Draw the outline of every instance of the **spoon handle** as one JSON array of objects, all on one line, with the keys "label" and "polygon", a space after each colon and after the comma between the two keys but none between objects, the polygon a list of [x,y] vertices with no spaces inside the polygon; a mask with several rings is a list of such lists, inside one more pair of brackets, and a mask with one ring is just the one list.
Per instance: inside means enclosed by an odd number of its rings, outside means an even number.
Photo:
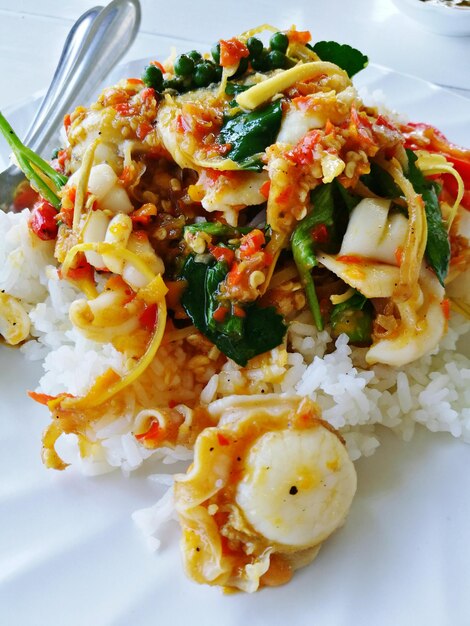
[{"label": "spoon handle", "polygon": [[85,39],[91,28],[93,23],[103,7],[97,6],[90,9],[80,16],[73,26],[68,35],[66,40],[50,86],[45,96],[42,100],[39,108],[24,137],[24,143],[34,148],[33,144],[35,143],[34,139],[38,129],[44,124],[47,114],[64,88],[72,67],[76,61]]},{"label": "spoon handle", "polygon": [[67,38],[59,63],[48,91],[38,112],[26,136],[24,143],[37,153],[44,153],[51,148],[50,144],[62,124],[63,116],[80,103],[86,104],[107,74],[126,52],[134,40],[140,24],[141,13],[139,0],[114,0],[103,9],[95,7],[86,12],[75,25]]}]

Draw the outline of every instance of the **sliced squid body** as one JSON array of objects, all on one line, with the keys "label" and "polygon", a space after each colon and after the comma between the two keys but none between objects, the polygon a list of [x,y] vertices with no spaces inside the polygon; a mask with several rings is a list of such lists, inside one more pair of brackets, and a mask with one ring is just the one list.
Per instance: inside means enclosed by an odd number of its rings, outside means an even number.
[{"label": "sliced squid body", "polygon": [[115,110],[110,107],[100,110],[89,109],[79,124],[71,126],[68,133],[68,140],[72,149],[71,168],[74,173],[79,168],[86,150],[95,140],[100,139],[100,146],[98,154],[95,152],[95,162],[99,162],[104,155],[106,161],[119,168],[121,160],[119,153],[119,146],[122,145],[122,136],[121,129],[113,123],[116,116]]},{"label": "sliced squid body", "polygon": [[[78,170],[83,160],[84,155],[88,147],[94,142],[98,140],[99,142],[94,155],[94,164],[108,164],[117,172],[121,171],[129,143],[132,143],[133,151],[144,151],[149,148],[135,136],[135,131],[132,127],[132,116],[117,116],[115,107],[111,105],[103,108],[92,107],[86,110],[82,110],[78,119],[68,129],[67,138],[71,148],[71,155],[70,168],[72,172]],[[132,139],[124,140],[124,136],[132,137]]]},{"label": "sliced squid body", "polygon": [[[441,305],[445,293],[436,276],[430,270],[422,268],[418,288],[414,297],[405,303],[395,302],[400,315],[398,326],[392,337],[387,339],[374,339],[374,343],[367,353],[366,359],[369,364],[380,363],[400,367],[417,359],[434,349],[446,331],[447,321]],[[399,267],[371,262],[347,263],[339,261],[333,256],[321,254],[317,257],[321,263],[349,285],[359,291],[368,298],[393,298],[394,290],[399,280]]]},{"label": "sliced squid body", "polygon": [[338,94],[333,91],[316,93],[297,100],[290,101],[284,114],[279,134],[276,142],[294,145],[299,141],[311,130],[323,128],[328,119],[334,123],[339,124],[347,119],[352,105],[357,100],[357,91],[351,86]]},{"label": "sliced squid body", "polygon": [[436,347],[446,331],[447,325],[447,320],[441,303],[445,295],[444,289],[433,272],[427,269],[423,268],[420,275],[419,288],[414,299],[403,303],[396,303],[401,317],[397,331],[391,338],[379,340],[370,348],[366,355],[367,362],[371,364],[378,363],[384,363],[396,367],[400,367],[415,360],[428,353]]},{"label": "sliced squid body", "polygon": [[[112,217],[105,211],[96,210],[89,212],[82,234],[84,243],[96,242],[95,243],[103,242],[115,244],[119,248],[128,249],[139,257],[151,270],[155,274],[164,274],[164,265],[162,260],[155,252],[145,232],[141,231],[132,232],[132,221],[127,214],[119,214]],[[131,263],[124,260],[117,255],[107,254],[102,255],[92,250],[85,252],[88,263],[99,269],[107,269],[122,276],[125,281],[134,289],[142,288],[148,283],[148,279]]]},{"label": "sliced squid body", "polygon": [[[188,133],[181,134],[178,129],[178,122],[182,105],[186,102],[205,100],[215,102],[216,94],[215,90],[200,90],[172,98],[168,97],[159,107],[157,127],[163,144],[178,165],[183,168],[193,169],[200,173],[200,178],[197,184],[202,193],[201,202],[204,209],[209,212],[219,211],[224,213],[229,223],[237,224],[237,210],[244,207],[257,205],[262,203],[267,199],[260,191],[262,186],[268,179],[266,172],[256,173],[243,171],[236,162],[230,159],[216,155],[208,156],[205,147],[198,144],[197,140]],[[217,170],[221,172],[228,172],[227,176],[222,175],[215,180],[206,176],[206,170]]]},{"label": "sliced squid body", "polygon": [[[100,210],[88,212],[85,224],[82,231],[83,243],[98,243],[104,241],[111,219],[104,211]],[[102,255],[92,251],[87,251],[85,254],[87,261],[93,266],[99,269],[105,269],[105,263]]]},{"label": "sliced squid body", "polygon": [[[165,269],[163,261],[155,252],[145,232],[140,231],[130,233],[127,244],[127,248],[141,259],[155,275],[159,274],[163,275]],[[124,262],[122,273],[123,278],[132,288],[136,290],[146,286],[149,282],[147,277],[142,274],[132,263]]]},{"label": "sliced squid body", "polygon": [[175,99],[168,98],[160,105],[157,116],[157,127],[162,141],[165,147],[171,155],[174,161],[182,168],[194,169],[194,162],[190,152],[188,153],[181,144],[179,135],[177,131],[177,121],[180,113],[180,109]]},{"label": "sliced squid body", "polygon": [[[232,172],[229,177],[222,175],[218,177],[216,181],[208,181],[204,171],[201,176],[198,183],[204,190],[204,195],[201,201],[203,208],[209,212],[220,211],[224,213],[227,220],[236,224],[237,209],[244,208],[247,206],[255,206],[265,202],[266,198],[261,192],[262,186],[269,180],[267,172],[262,172],[258,173],[248,172]],[[235,216],[235,221],[228,219]]]},{"label": "sliced squid body", "polygon": [[133,206],[126,191],[122,186],[113,168],[107,162],[92,166],[88,183],[88,190],[97,198],[100,208],[115,213],[123,213],[127,214],[133,211]]},{"label": "sliced squid body", "polygon": [[238,486],[236,500],[249,523],[261,535],[276,545],[291,549],[307,548],[318,544],[328,537],[345,519],[351,502],[353,473],[348,470],[349,457],[345,448],[334,433],[322,426],[303,431],[288,429],[265,433],[250,450],[246,462],[246,474]]},{"label": "sliced squid body", "polygon": [[[250,592],[265,584],[281,584],[289,579],[294,569],[304,566],[316,556],[321,542],[344,523],[356,490],[356,473],[343,442],[335,431],[319,418],[317,407],[309,401],[298,398],[262,395],[227,397],[208,406],[213,420],[221,419],[218,427],[205,429],[196,440],[194,463],[186,475],[177,477],[175,484],[176,507],[183,527],[182,545],[186,571],[197,582],[238,588]],[[229,550],[221,548],[228,543]],[[279,578],[279,570],[285,574]]]},{"label": "sliced squid body", "polygon": [[215,89],[201,89],[174,97],[168,96],[159,106],[157,117],[157,127],[162,143],[177,164],[182,168],[188,168],[200,171],[202,167],[218,170],[240,170],[239,165],[234,161],[218,155],[208,157],[206,149],[189,133],[180,133],[179,128],[179,120],[184,103],[203,103],[206,108],[219,106]]},{"label": "sliced squid body", "polygon": [[69,317],[73,325],[87,338],[99,342],[111,341],[117,337],[131,334],[138,329],[140,325],[138,315],[141,311],[132,303],[127,304],[128,297],[125,288],[105,290],[95,298],[90,300],[82,299],[75,300],[71,305],[69,311]]},{"label": "sliced squid body", "polygon": [[[453,275],[450,282],[446,284],[446,292],[449,297],[456,300],[461,303],[466,307],[470,307],[470,271],[462,271]],[[457,214],[457,233],[461,236],[465,237],[470,240],[470,212],[464,208],[460,207]]]},{"label": "sliced squid body", "polygon": [[398,265],[399,251],[405,244],[408,227],[408,220],[404,215],[397,213],[390,215],[390,200],[365,198],[353,209],[340,251],[339,255],[357,255],[392,265]]},{"label": "sliced squid body", "polygon": [[[126,248],[132,232],[133,226],[131,218],[127,215],[122,213],[113,217],[109,223],[106,232],[104,240],[107,243],[111,243]],[[118,274],[122,274],[124,264],[124,260],[114,257],[111,255],[103,255],[103,260],[107,268],[112,272]]]},{"label": "sliced squid body", "polygon": [[399,268],[391,265],[377,263],[366,259],[361,259],[356,262],[351,260],[343,261],[339,259],[335,256],[321,253],[316,256],[321,264],[339,277],[347,284],[360,292],[368,298],[388,298],[392,296],[395,288],[399,281]]},{"label": "sliced squid body", "polygon": [[21,302],[9,295],[4,293],[0,293],[0,334],[9,345],[16,345],[28,338],[31,326],[29,317]]},{"label": "sliced squid body", "polygon": [[318,259],[320,263],[339,277],[347,284],[356,289],[368,298],[388,298],[393,301],[399,312],[398,327],[391,337],[380,339],[374,338],[374,343],[367,353],[366,359],[369,364],[380,363],[400,367],[417,359],[435,348],[445,332],[447,322],[441,304],[445,294],[443,289],[434,273],[423,266],[420,275],[418,287],[412,298],[406,302],[394,301],[394,293],[400,277],[398,250],[405,245],[409,221],[401,214],[390,214],[390,202],[386,200],[364,199],[353,210],[338,256],[319,254]]},{"label": "sliced squid body", "polygon": [[400,214],[389,215],[390,201],[379,199],[363,199],[354,209],[351,215],[347,229],[338,255],[318,254],[318,259],[320,263],[343,280],[347,284],[356,289],[368,298],[391,298],[399,280],[399,268],[397,264],[397,252],[405,243],[408,225],[408,220]]},{"label": "sliced squid body", "polygon": [[[128,214],[133,211],[133,206],[126,191],[120,182],[118,177],[113,168],[107,163],[100,163],[91,167],[88,182],[88,191],[95,196],[100,210],[108,211],[113,214],[123,213]],[[76,186],[79,180],[82,171],[79,168],[70,178],[67,185],[69,187]],[[101,147],[98,145],[97,150]]]}]

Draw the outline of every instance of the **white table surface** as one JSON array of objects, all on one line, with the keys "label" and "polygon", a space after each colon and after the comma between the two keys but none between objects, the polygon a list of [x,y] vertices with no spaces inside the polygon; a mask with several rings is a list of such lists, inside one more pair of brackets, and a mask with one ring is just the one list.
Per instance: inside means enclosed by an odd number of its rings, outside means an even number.
[{"label": "white table surface", "polygon": [[[351,44],[366,53],[373,62],[452,88],[470,97],[470,37],[450,37],[425,32],[420,25],[401,14],[391,0],[238,0],[234,3],[220,0],[178,0],[166,3],[155,0],[141,0],[142,20],[140,33],[125,59],[145,57],[165,56],[172,42],[177,40],[178,45],[185,49],[185,39],[189,49],[197,42],[201,47],[224,36],[234,35],[253,26],[267,21],[284,29],[295,23],[299,29],[310,29],[315,39],[332,39]],[[30,97],[32,93],[45,89],[50,81],[68,30],[81,13],[100,2],[95,0],[0,0],[0,109],[5,108]]]},{"label": "white table surface", "polygon": [[[455,490],[461,488],[465,494],[464,479],[468,484],[468,469],[461,473],[465,451],[456,454],[455,442],[442,436],[441,446],[434,448],[424,446],[411,448],[396,470],[388,472],[384,486],[383,476],[364,467],[361,477],[362,493],[372,494],[362,509],[367,512],[367,524],[356,513],[345,528],[344,543],[357,541],[349,557],[358,576],[344,589],[341,585],[341,570],[335,573],[339,591],[336,618],[343,608],[347,612],[334,623],[375,624],[462,626],[469,624],[468,597],[454,597],[452,586],[439,578],[447,571],[440,563],[451,564],[458,571],[458,558],[465,559],[465,549],[460,553],[455,533],[464,527],[468,514],[463,504],[457,509],[449,504],[458,500]],[[429,34],[399,12],[391,0],[241,0],[229,2],[213,0],[162,2],[158,0],[141,0],[143,11],[141,32],[125,59],[165,56],[172,42],[187,49],[238,33],[265,20],[284,29],[294,23],[301,29],[310,29],[315,39],[331,39],[352,44],[368,54],[371,61],[451,88],[470,97],[470,38],[455,38]],[[166,606],[165,598],[158,596],[160,569],[156,567],[154,555],[142,556],[138,537],[131,536],[130,542],[120,540],[131,535],[126,518],[126,534],[122,535],[122,525],[116,525],[116,559],[96,543],[95,578],[111,563],[116,563],[116,621],[110,619],[114,605],[105,608],[107,595],[89,604],[80,592],[86,585],[86,575],[80,578],[81,586],[74,588],[73,621],[64,619],[63,608],[72,597],[67,590],[71,569],[43,570],[45,579],[31,584],[21,601],[23,615],[28,607],[43,606],[41,591],[47,589],[53,611],[34,615],[34,626],[55,622],[60,626],[70,623],[93,626],[114,623],[128,626],[153,623],[159,624],[159,602]],[[79,15],[102,0],[0,0],[0,109],[15,105],[48,86],[68,30]],[[376,584],[367,593],[381,597],[380,617],[373,621],[348,621],[349,606],[359,606],[363,589],[361,581],[368,573],[374,554],[384,558],[383,567],[378,564]],[[395,559],[391,546],[399,545],[393,537],[395,531],[407,536],[410,557],[406,573],[412,578],[408,594],[398,600],[388,592],[405,550]],[[446,485],[436,492],[433,474],[419,473],[414,457],[430,456],[432,465],[454,468],[461,481]],[[441,591],[441,602],[453,597],[452,614],[456,619],[447,622],[433,620],[432,611],[439,599],[426,611],[426,601],[412,595],[421,580],[424,594]],[[421,535],[415,539],[413,534],[422,511],[431,511],[435,496],[451,513],[442,514],[431,529],[424,525]],[[203,615],[208,601],[222,603],[210,591],[194,586],[186,588],[190,597],[182,598],[182,607],[194,605]],[[84,503],[88,506],[79,515],[100,516],[107,507],[95,507],[96,500],[83,497],[89,486],[81,483],[74,491],[78,507]],[[263,620],[258,605],[245,599],[245,622]],[[291,596],[286,592],[286,611],[276,616],[269,610],[271,624],[285,623],[289,618]],[[124,555],[134,567],[131,582],[119,571],[118,557]],[[79,568],[88,575],[88,552],[81,553],[78,542],[77,552],[71,552]],[[113,493],[106,480],[93,483],[105,503]],[[146,594],[138,596],[139,603],[127,605],[129,587],[136,588],[140,584]],[[401,509],[401,528],[386,526],[387,514]],[[384,461],[395,468],[397,444],[392,442]],[[125,491],[136,501],[134,508],[141,506],[142,491],[136,492],[134,482]],[[140,604],[154,606],[151,623],[139,614]],[[41,534],[34,524],[25,544],[27,549]],[[55,512],[61,510],[58,498],[47,504],[54,507],[54,529],[60,528]],[[7,619],[0,617],[1,626],[23,626],[26,622]],[[43,546],[39,545],[27,558],[40,561]],[[177,555],[163,562],[177,572]],[[98,610],[108,618],[83,618]],[[416,601],[421,602],[420,619],[414,620]],[[326,559],[323,566],[333,568],[339,561]],[[196,617],[191,619],[188,612],[187,623],[204,624]],[[447,545],[434,541],[442,535],[449,539]],[[176,606],[180,599],[170,595],[168,603]],[[302,588],[307,594],[310,578],[306,577]],[[118,515],[117,506],[109,510],[110,517]],[[443,533],[432,533],[440,522]],[[65,481],[61,496],[72,483]],[[44,513],[41,523],[53,518]],[[27,528],[27,520],[21,519],[21,527]],[[409,481],[407,472],[413,473],[414,481]],[[17,564],[25,554],[20,549]],[[15,605],[10,597],[7,610]],[[462,534],[460,541],[466,546],[466,537]],[[468,572],[467,562],[459,568]],[[307,615],[308,623],[313,624],[314,618]],[[366,593],[362,601],[370,604]],[[403,501],[411,506],[401,507]]]}]

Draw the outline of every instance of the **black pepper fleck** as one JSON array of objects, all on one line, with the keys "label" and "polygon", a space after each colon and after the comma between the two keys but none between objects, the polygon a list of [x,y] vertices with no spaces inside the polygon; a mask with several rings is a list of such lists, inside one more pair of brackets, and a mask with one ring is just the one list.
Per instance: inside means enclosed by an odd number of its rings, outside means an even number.
[{"label": "black pepper fleck", "polygon": [[214,447],[211,447],[209,450],[211,453],[214,449]]},{"label": "black pepper fleck", "polygon": [[291,495],[296,495],[298,493],[298,489],[295,485],[290,488],[289,493]]}]

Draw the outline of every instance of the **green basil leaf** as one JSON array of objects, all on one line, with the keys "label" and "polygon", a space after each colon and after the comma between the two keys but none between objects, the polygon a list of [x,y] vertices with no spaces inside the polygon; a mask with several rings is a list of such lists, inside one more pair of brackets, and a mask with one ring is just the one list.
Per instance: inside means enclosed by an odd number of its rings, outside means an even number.
[{"label": "green basil leaf", "polygon": [[184,233],[189,232],[193,234],[200,232],[203,232],[215,237],[234,238],[248,232],[253,229],[250,227],[238,227],[236,228],[220,222],[202,222],[193,224],[184,227]]},{"label": "green basil leaf", "polygon": [[225,120],[217,140],[221,144],[228,144],[232,147],[226,156],[240,164],[245,169],[260,169],[260,156],[268,146],[275,142],[282,120],[282,102],[278,100],[259,110],[240,113]]},{"label": "green basil leaf", "polygon": [[217,331],[217,323],[213,316],[219,305],[218,295],[219,295],[218,289],[220,284],[226,276],[228,270],[227,263],[219,261],[210,266],[206,265],[206,271],[204,279],[204,294],[206,306],[205,307],[205,322],[207,327],[214,331]]},{"label": "green basil leaf", "polygon": [[[206,233],[214,237],[226,239],[233,239],[240,238],[242,235],[247,234],[253,230],[254,226],[239,226],[235,227],[215,221],[216,222],[200,222],[184,226],[184,233],[189,232],[193,234],[200,232]],[[265,236],[267,241],[269,241],[271,234],[269,227],[264,227]]]},{"label": "green basil leaf", "polygon": [[449,239],[446,227],[443,220],[438,198],[440,192],[440,188],[438,184],[432,181],[427,180],[421,171],[416,165],[417,157],[415,153],[411,150],[407,149],[408,163],[408,170],[407,175],[416,192],[422,195],[425,207],[428,234],[425,254],[430,265],[435,272],[442,286],[444,286],[444,281],[448,273],[451,253]]},{"label": "green basil leaf", "polygon": [[316,43],[313,47],[309,46],[319,57],[323,61],[331,62],[337,65],[345,71],[351,77],[363,69],[368,65],[368,57],[356,49],[347,44],[340,44],[334,41],[321,41]]},{"label": "green basil leaf", "polygon": [[264,165],[262,159],[262,152],[254,155],[247,157],[243,159],[238,162],[241,169],[251,171],[255,171],[259,172],[262,171]]},{"label": "green basil leaf", "polygon": [[[334,253],[339,250],[348,222],[350,212],[361,199],[352,195],[335,180],[331,183],[319,186],[311,192],[310,198],[312,207],[311,211],[299,224],[294,231],[291,240],[291,247],[298,272],[305,289],[308,302],[316,325],[319,330],[323,330],[323,322],[311,272],[312,268],[318,265],[316,251],[318,247],[327,252]],[[312,234],[317,226],[321,225],[325,227],[327,235],[327,240],[323,242],[316,242]]]},{"label": "green basil leaf", "polygon": [[183,307],[195,326],[227,356],[240,365],[245,366],[250,359],[258,355],[266,352],[280,345],[287,329],[282,316],[276,312],[274,307],[261,308],[258,304],[253,303],[245,307],[246,316],[242,318],[229,313],[223,322],[216,322],[213,318],[213,314],[219,305],[218,295],[221,281],[225,278],[227,267],[224,262],[210,262],[206,264],[195,260],[194,255],[190,255],[186,261],[180,277],[187,281],[187,287],[182,296],[181,301]]},{"label": "green basil leaf", "polygon": [[330,316],[330,320],[332,328],[332,334],[336,337],[343,333],[347,334],[352,343],[367,344],[371,343],[372,329],[372,318],[373,308],[369,300],[360,293],[356,291],[349,299],[342,303],[335,305],[332,310]]},{"label": "green basil leaf", "polygon": [[369,174],[364,174],[360,179],[368,189],[380,197],[385,198],[398,198],[403,195],[401,189],[397,186],[392,177],[389,173],[374,162],[370,162],[371,170]]},{"label": "green basil leaf", "polygon": [[251,87],[253,85],[245,85],[238,83],[232,82],[228,82],[225,89],[225,93],[228,95],[237,95],[245,91]]}]

